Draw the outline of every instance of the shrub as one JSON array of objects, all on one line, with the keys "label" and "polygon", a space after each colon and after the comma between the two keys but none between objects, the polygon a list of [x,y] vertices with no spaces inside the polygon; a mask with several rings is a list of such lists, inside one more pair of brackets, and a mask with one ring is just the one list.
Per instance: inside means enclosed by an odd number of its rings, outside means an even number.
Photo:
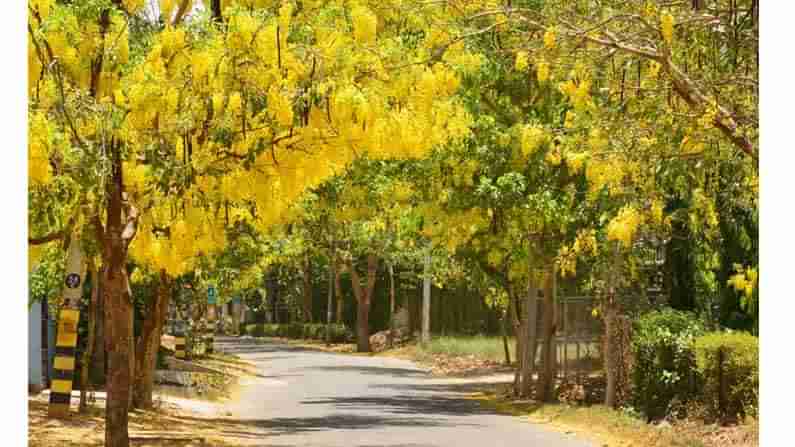
[{"label": "shrub", "polygon": [[304,331],[304,325],[301,323],[289,323],[287,326],[287,338],[302,338]]},{"label": "shrub", "polygon": [[333,343],[344,343],[352,339],[352,334],[350,330],[343,324],[333,324],[328,327],[330,341]]},{"label": "shrub", "polygon": [[697,367],[704,381],[702,396],[711,416],[723,419],[757,415],[758,403],[759,365],[758,361],[759,353],[758,338],[747,333],[725,332],[713,332],[698,338],[695,343]]},{"label": "shrub", "polygon": [[687,402],[695,396],[699,380],[697,375],[694,348],[695,339],[704,333],[703,325],[692,314],[671,309],[650,312],[643,316],[636,322],[632,344],[634,357],[633,380],[633,402],[635,407],[642,410],[649,420],[665,416],[669,413],[672,402],[676,401]]},{"label": "shrub", "polygon": [[[249,324],[244,327],[244,332],[249,335],[257,337],[275,337],[298,338],[321,340],[326,340],[327,325],[318,323],[314,324],[291,323],[289,324]],[[348,342],[352,337],[352,333],[344,324],[333,324],[328,327],[331,342],[338,343]]]}]

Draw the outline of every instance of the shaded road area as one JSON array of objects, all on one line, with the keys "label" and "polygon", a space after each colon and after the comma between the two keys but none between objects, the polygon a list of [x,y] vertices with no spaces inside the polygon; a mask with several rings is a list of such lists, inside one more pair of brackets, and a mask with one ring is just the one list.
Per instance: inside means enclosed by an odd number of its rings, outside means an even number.
[{"label": "shaded road area", "polygon": [[216,350],[235,354],[257,365],[261,377],[249,379],[242,384],[240,398],[228,405],[228,418],[235,421],[240,430],[234,436],[247,439],[258,446],[395,447],[488,447],[509,446],[586,447],[592,444],[565,434],[553,432],[515,417],[497,414],[466,397],[474,379],[441,379],[432,377],[410,361],[380,357],[357,356],[320,352],[279,343],[259,343],[253,340],[217,337]]}]

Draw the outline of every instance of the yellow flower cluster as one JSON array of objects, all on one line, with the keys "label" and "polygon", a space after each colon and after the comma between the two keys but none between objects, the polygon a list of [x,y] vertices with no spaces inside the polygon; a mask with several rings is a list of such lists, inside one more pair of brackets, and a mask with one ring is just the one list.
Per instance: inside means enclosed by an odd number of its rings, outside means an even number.
[{"label": "yellow flower cluster", "polygon": [[728,285],[733,287],[737,292],[744,293],[747,298],[751,298],[758,283],[758,272],[756,268],[750,268],[746,269],[741,266],[736,266],[738,272],[727,281]]},{"label": "yellow flower cluster", "polygon": [[674,29],[674,18],[670,13],[666,12],[661,15],[661,32],[665,41],[670,45],[673,41]]},{"label": "yellow flower cluster", "polygon": [[555,48],[556,44],[556,28],[550,28],[545,31],[543,38],[544,45],[546,49],[550,50]]},{"label": "yellow flower cluster", "polygon": [[558,88],[569,100],[577,112],[587,108],[592,109],[596,107],[590,94],[591,81],[587,79],[582,80],[578,83],[571,79],[559,84]]},{"label": "yellow flower cluster", "polygon": [[545,82],[550,79],[550,68],[548,62],[542,61],[537,63],[537,70],[536,72],[538,82]]},{"label": "yellow flower cluster", "polygon": [[355,39],[360,42],[366,44],[371,44],[375,42],[377,33],[377,18],[375,14],[366,7],[358,6],[353,8],[351,14]]},{"label": "yellow flower cluster", "polygon": [[48,183],[52,176],[49,163],[49,152],[51,144],[52,132],[49,124],[44,114],[40,113],[32,113],[29,119],[28,140],[29,151],[28,158],[28,176],[31,185],[42,185]]},{"label": "yellow flower cluster", "polygon": [[616,217],[608,224],[607,231],[607,238],[610,240],[616,240],[621,242],[627,249],[631,246],[634,235],[643,221],[643,218],[636,208],[630,205],[626,205],[621,209]]},{"label": "yellow flower cluster", "polygon": [[520,141],[522,153],[526,157],[531,155],[545,143],[549,140],[549,136],[541,126],[537,124],[530,124],[522,127],[520,133]]},{"label": "yellow flower cluster", "polygon": [[516,54],[515,65],[515,69],[518,71],[522,71],[526,70],[529,65],[528,59],[528,55],[526,51],[520,51]]},{"label": "yellow flower cluster", "polygon": [[626,164],[614,158],[591,158],[586,168],[586,177],[589,183],[589,190],[593,193],[600,191],[607,186],[611,194],[619,192],[622,186],[623,180],[626,174],[627,168]]}]

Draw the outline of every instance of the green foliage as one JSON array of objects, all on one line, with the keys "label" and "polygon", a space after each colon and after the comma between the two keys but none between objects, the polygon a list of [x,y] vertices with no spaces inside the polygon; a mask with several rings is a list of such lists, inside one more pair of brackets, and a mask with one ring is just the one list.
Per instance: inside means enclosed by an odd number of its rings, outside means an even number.
[{"label": "green foliage", "polygon": [[352,333],[345,325],[339,324],[325,325],[327,324],[293,323],[288,324],[252,324],[245,326],[244,330],[247,335],[258,337],[285,337],[293,339],[302,339],[325,340],[327,331],[329,331],[330,341],[334,343],[342,343],[350,341],[353,337]]},{"label": "green foliage", "polygon": [[693,314],[671,309],[649,312],[637,321],[633,338],[633,348],[635,359],[633,374],[634,396],[635,406],[640,409],[651,419],[666,416],[675,400],[685,402],[693,398],[699,379],[695,373],[695,355],[693,349],[695,338],[704,333],[703,325]]},{"label": "green foliage", "polygon": [[757,415],[758,407],[759,365],[759,341],[757,337],[746,333],[726,332],[714,332],[699,337],[695,342],[695,352],[698,371],[704,380],[703,392],[704,400],[712,417],[729,418]]}]

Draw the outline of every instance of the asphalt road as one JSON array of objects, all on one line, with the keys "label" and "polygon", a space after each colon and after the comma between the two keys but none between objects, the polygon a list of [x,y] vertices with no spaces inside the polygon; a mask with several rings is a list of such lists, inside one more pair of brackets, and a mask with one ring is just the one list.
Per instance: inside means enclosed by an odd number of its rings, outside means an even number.
[{"label": "asphalt road", "polygon": [[217,337],[216,350],[235,354],[256,364],[262,377],[244,381],[239,398],[227,405],[229,418],[238,421],[246,433],[238,433],[262,446],[387,447],[488,447],[511,446],[584,447],[594,445],[566,434],[554,432],[516,417],[501,415],[482,407],[475,401],[466,398],[473,381],[434,378],[410,361],[380,357],[371,357],[326,353],[275,343],[260,344],[252,340]]}]

